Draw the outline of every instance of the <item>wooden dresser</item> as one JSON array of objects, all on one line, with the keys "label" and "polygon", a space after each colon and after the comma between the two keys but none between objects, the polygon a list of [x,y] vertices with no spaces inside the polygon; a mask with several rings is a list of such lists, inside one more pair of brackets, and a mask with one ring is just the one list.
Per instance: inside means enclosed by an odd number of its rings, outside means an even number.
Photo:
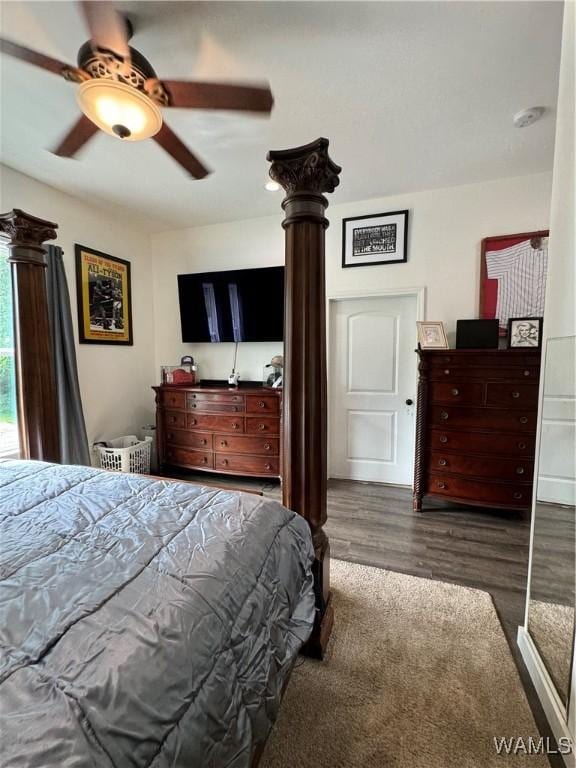
[{"label": "wooden dresser", "polygon": [[250,388],[194,387],[163,385],[152,388],[156,391],[158,463],[162,472],[169,466],[239,475],[280,477],[280,427],[282,390],[259,387]]},{"label": "wooden dresser", "polygon": [[419,350],[419,366],[414,493],[414,510],[421,511],[423,497],[427,495],[465,504],[507,509],[528,510],[531,504],[540,363],[540,351],[512,350]]}]

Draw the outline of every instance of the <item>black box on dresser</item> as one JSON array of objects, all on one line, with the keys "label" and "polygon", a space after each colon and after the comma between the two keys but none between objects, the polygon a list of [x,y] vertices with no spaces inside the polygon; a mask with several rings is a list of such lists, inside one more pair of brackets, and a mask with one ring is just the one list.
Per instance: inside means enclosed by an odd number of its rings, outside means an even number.
[{"label": "black box on dresser", "polygon": [[242,387],[236,388],[168,385],[155,386],[158,458],[161,473],[167,473],[169,467],[216,472],[239,476],[281,477],[281,447],[280,432],[282,390],[262,387]]},{"label": "black box on dresser", "polygon": [[423,497],[430,496],[469,505],[526,511],[531,506],[540,368],[540,350],[419,350],[419,379],[418,383],[414,493],[414,509],[421,512]]}]

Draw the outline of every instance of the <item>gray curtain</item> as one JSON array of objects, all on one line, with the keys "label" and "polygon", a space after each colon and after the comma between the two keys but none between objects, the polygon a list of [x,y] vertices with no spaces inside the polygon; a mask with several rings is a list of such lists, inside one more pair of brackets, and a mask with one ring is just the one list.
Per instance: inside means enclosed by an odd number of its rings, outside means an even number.
[{"label": "gray curtain", "polygon": [[53,344],[59,416],[59,431],[61,455],[61,463],[68,464],[90,465],[90,454],[84,419],[78,378],[75,346],[68,287],[62,256],[63,250],[56,246],[47,246],[47,277],[48,303]]}]

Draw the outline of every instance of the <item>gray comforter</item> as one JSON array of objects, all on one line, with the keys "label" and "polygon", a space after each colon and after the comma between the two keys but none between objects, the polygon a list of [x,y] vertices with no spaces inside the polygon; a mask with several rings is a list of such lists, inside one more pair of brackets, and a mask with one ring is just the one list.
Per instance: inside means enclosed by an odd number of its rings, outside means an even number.
[{"label": "gray comforter", "polygon": [[0,762],[7,768],[217,768],[249,766],[253,749],[265,739],[276,716],[282,687],[299,648],[309,635],[313,620],[312,549],[307,523],[278,503],[261,497],[80,467],[12,461],[0,463]]}]

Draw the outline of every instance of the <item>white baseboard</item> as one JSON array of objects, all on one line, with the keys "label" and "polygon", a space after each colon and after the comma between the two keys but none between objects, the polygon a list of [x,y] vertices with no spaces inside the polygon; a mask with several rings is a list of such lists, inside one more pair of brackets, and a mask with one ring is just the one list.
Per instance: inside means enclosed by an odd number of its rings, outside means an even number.
[{"label": "white baseboard", "polygon": [[529,673],[555,739],[569,739],[573,745],[573,750],[571,754],[561,755],[567,768],[576,768],[576,755],[574,751],[574,734],[570,733],[566,719],[566,710],[560,698],[536,647],[530,635],[524,626],[519,626],[517,637],[517,644]]}]

